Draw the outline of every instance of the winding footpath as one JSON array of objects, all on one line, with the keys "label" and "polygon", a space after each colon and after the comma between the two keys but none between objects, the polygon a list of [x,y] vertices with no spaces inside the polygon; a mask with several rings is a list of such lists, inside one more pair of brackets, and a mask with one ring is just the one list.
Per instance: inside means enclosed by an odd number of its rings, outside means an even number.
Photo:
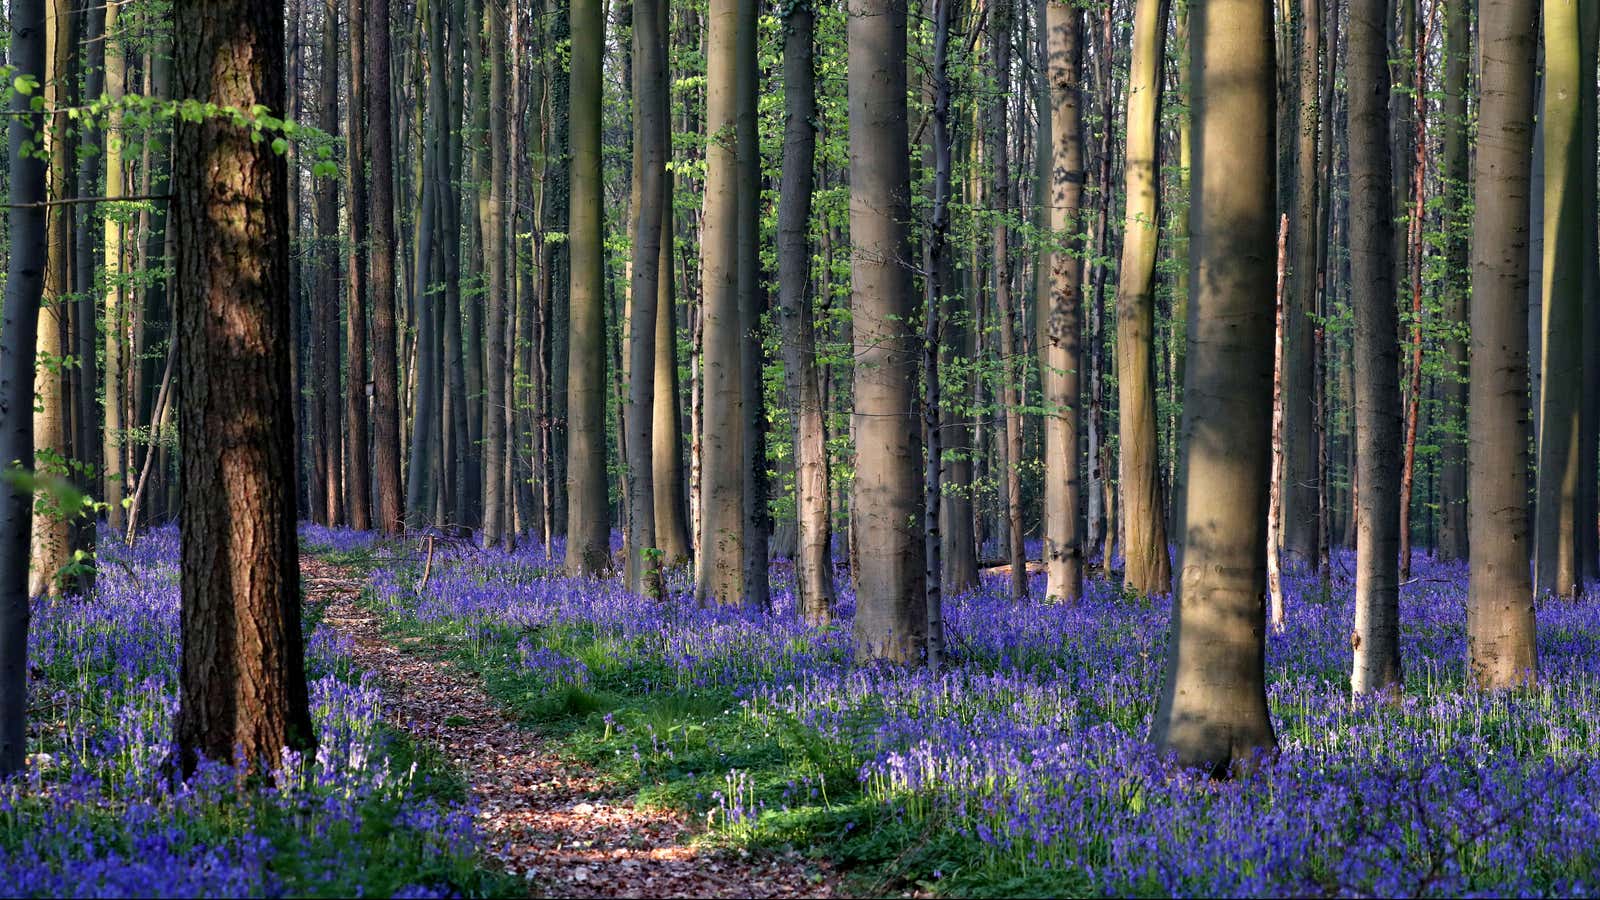
[{"label": "winding footpath", "polygon": [[538,732],[522,726],[493,703],[473,676],[452,665],[410,653],[385,637],[380,619],[358,603],[364,581],[349,570],[306,555],[301,564],[307,603],[323,605],[323,622],[352,639],[355,664],[378,679],[387,721],[444,754],[467,782],[477,813],[487,858],[527,882],[532,897],[727,897],[776,898],[836,896],[831,868],[791,852],[780,855],[693,847],[688,841],[700,830],[688,816],[672,811],[636,808],[632,796],[620,796],[580,762],[559,758],[543,745]]}]

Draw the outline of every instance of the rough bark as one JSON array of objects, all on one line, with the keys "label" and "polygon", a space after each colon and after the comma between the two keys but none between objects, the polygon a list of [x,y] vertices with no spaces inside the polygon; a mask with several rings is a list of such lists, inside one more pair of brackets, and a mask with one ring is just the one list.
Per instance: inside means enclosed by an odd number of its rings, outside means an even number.
[{"label": "rough bark", "polygon": [[[177,233],[177,317],[181,349],[178,368],[181,506],[182,649],[176,739],[182,766],[191,772],[200,757],[226,761],[238,754],[254,765],[277,766],[285,749],[303,751],[314,745],[304,668],[296,536],[295,466],[289,369],[287,171],[285,158],[247,131],[220,117],[195,122],[179,119],[175,126],[172,223]],[[176,96],[245,109],[285,110],[284,11],[278,0],[183,0],[174,6]]]},{"label": "rough bark", "polygon": [[1471,555],[1467,617],[1469,668],[1480,687],[1505,688],[1531,683],[1536,674],[1534,603],[1527,551],[1528,300],[1530,161],[1536,47],[1537,0],[1483,0],[1478,9],[1482,67],[1477,149],[1473,174],[1475,197],[1473,220],[1470,384],[1468,411],[1468,518]]},{"label": "rough bark", "polygon": [[1185,495],[1180,500],[1180,578],[1173,600],[1173,632],[1152,733],[1153,742],[1183,763],[1226,774],[1230,764],[1276,746],[1265,695],[1265,563],[1274,311],[1275,86],[1271,4],[1257,0],[1202,0],[1191,8],[1191,112],[1194,136],[1190,230],[1191,299],[1182,442]]}]

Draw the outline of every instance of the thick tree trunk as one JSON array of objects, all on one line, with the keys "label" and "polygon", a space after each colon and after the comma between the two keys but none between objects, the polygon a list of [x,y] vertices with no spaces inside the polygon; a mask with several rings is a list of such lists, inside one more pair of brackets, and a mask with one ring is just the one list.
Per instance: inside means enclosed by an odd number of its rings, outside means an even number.
[{"label": "thick tree trunk", "polygon": [[1167,18],[1166,0],[1138,0],[1136,5],[1132,60],[1130,65],[1125,173],[1126,195],[1125,231],[1117,294],[1118,320],[1116,355],[1118,367],[1120,478],[1125,563],[1124,588],[1148,596],[1171,592],[1171,567],[1166,536],[1166,512],[1161,482],[1156,418],[1154,302],[1160,191],[1158,141]]},{"label": "thick tree trunk", "polygon": [[780,187],[778,241],[779,298],[786,391],[791,410],[798,538],[795,559],[795,580],[801,614],[808,622],[821,625],[831,620],[835,601],[828,515],[828,477],[821,389],[817,371],[815,325],[809,288],[812,270],[810,241],[816,118],[814,55],[815,14],[809,0],[790,6],[786,22],[783,69],[785,92],[784,149]]},{"label": "thick tree trunk", "polygon": [[696,561],[696,593],[701,602],[736,604],[745,599],[745,481],[742,473],[745,463],[742,377],[743,361],[739,283],[739,223],[741,182],[737,146],[740,70],[738,40],[745,7],[742,0],[713,0],[707,33],[706,168],[705,198],[701,235],[704,300],[703,331],[699,540]]},{"label": "thick tree trunk", "polygon": [[1533,119],[1537,0],[1484,0],[1478,7],[1482,65],[1477,150],[1474,166],[1475,203],[1473,217],[1470,385],[1468,409],[1469,542],[1472,549],[1467,618],[1469,665],[1475,681],[1485,688],[1508,688],[1532,682],[1536,674],[1534,603],[1527,556],[1527,342],[1530,140]]},{"label": "thick tree trunk", "polygon": [[906,105],[906,0],[851,0],[848,24],[848,87],[851,142],[852,331],[855,357],[853,422],[856,451],[856,476],[851,507],[859,553],[851,556],[858,583],[854,636],[855,658],[914,662],[922,652],[926,630],[920,476],[921,444],[915,392],[917,355],[911,327],[914,306],[909,274],[902,261],[909,258],[910,181]]},{"label": "thick tree trunk", "polygon": [[1274,310],[1273,245],[1275,181],[1275,95],[1271,5],[1261,0],[1203,0],[1192,8],[1191,110],[1195,140],[1192,178],[1190,347],[1185,386],[1182,444],[1185,494],[1180,500],[1180,581],[1173,597],[1173,633],[1151,739],[1182,762],[1224,775],[1231,764],[1276,745],[1264,692],[1264,592]]},{"label": "thick tree trunk", "polygon": [[1384,0],[1352,0],[1349,18],[1349,131],[1351,198],[1350,259],[1354,319],[1356,475],[1360,487],[1355,504],[1357,526],[1356,617],[1351,642],[1354,655],[1352,689],[1357,695],[1383,691],[1400,686],[1398,571],[1400,502],[1400,400],[1398,382],[1398,323],[1395,302],[1394,229],[1389,152],[1388,79]]},{"label": "thick tree trunk", "polygon": [[1545,53],[1543,105],[1540,115],[1544,158],[1542,350],[1537,444],[1534,584],[1539,593],[1574,598],[1580,590],[1578,547],[1580,467],[1595,465],[1580,459],[1584,304],[1583,276],[1589,231],[1583,220],[1594,215],[1593,198],[1583,197],[1584,167],[1594,168],[1595,159],[1584,156],[1585,137],[1582,132],[1582,96],[1595,91],[1594,67],[1584,70],[1586,35],[1580,34],[1580,3],[1547,3],[1542,18]]},{"label": "thick tree trunk", "polygon": [[[0,325],[0,461],[31,460],[34,451],[33,416],[36,351],[35,336],[43,294],[44,270],[47,264],[46,235],[46,166],[33,150],[36,134],[46,126],[45,116],[32,108],[33,95],[13,90],[9,101],[8,148],[9,249],[3,315]],[[0,780],[22,771],[26,747],[28,630],[30,621],[29,549],[34,501],[26,487],[9,479],[0,479]],[[7,60],[16,79],[31,77],[36,85],[46,79],[46,13],[44,0],[12,0],[9,9],[10,38]]]},{"label": "thick tree trunk", "polygon": [[[181,350],[178,369],[181,450],[182,644],[176,740],[184,771],[192,771],[201,757],[229,761],[237,753],[255,765],[277,766],[285,749],[303,751],[314,745],[305,680],[295,525],[295,449],[290,418],[287,183],[286,160],[246,130],[220,117],[176,122],[172,223],[177,233],[177,308]],[[261,107],[273,114],[285,109],[284,8],[275,0],[183,0],[174,7],[176,96],[246,110]]]},{"label": "thick tree trunk", "polygon": [[1043,321],[1046,330],[1039,337],[1043,391],[1047,412],[1044,429],[1046,466],[1044,546],[1048,598],[1075,603],[1082,595],[1084,562],[1081,514],[1080,450],[1081,280],[1082,268],[1077,257],[1080,208],[1085,180],[1081,114],[1081,52],[1082,14],[1072,3],[1053,0],[1046,9],[1047,49],[1045,61],[1051,101],[1054,158],[1051,167],[1049,226],[1053,241],[1059,243],[1049,255],[1050,291]]},{"label": "thick tree trunk", "polygon": [[[566,567],[573,574],[594,574],[606,569],[609,559],[608,493],[605,476],[605,419],[604,290],[601,158],[601,62],[604,32],[603,0],[574,0],[571,6],[572,60],[570,76],[571,154],[570,295],[568,395],[568,503]],[[504,457],[496,457],[493,408],[485,439],[490,441],[489,464],[491,480]],[[490,403],[499,401],[492,348],[489,361]],[[497,331],[503,332],[503,317],[498,326],[491,309],[491,349]]]}]

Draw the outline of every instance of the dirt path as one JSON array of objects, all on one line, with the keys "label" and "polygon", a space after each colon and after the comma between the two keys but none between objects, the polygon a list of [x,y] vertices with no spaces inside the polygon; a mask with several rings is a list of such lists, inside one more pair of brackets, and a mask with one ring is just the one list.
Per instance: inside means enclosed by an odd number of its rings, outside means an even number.
[{"label": "dirt path", "polygon": [[585,897],[833,897],[827,869],[800,857],[701,850],[686,845],[696,829],[686,817],[669,812],[636,809],[631,797],[608,794],[592,772],[572,760],[558,758],[542,746],[538,734],[517,724],[495,706],[474,677],[448,664],[407,654],[384,637],[379,620],[356,602],[364,582],[349,571],[306,556],[301,562],[308,603],[326,603],[323,621],[353,639],[355,664],[379,678],[387,720],[443,752],[467,781],[477,806],[486,855],[528,882],[534,896]]}]

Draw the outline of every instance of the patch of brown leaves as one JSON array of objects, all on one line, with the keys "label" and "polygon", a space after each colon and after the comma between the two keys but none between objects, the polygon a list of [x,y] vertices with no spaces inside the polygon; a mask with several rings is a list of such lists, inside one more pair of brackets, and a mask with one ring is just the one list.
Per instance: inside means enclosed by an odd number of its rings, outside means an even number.
[{"label": "patch of brown leaves", "polygon": [[697,830],[693,821],[680,813],[636,808],[632,797],[614,795],[591,770],[544,747],[538,733],[516,723],[492,702],[473,676],[450,665],[406,652],[385,639],[379,620],[356,603],[363,583],[346,570],[308,556],[301,560],[307,603],[326,603],[323,622],[353,639],[355,664],[378,677],[388,721],[441,751],[465,778],[475,801],[487,856],[527,882],[533,897],[716,897],[775,898],[836,896],[831,868],[798,856],[702,849],[686,843]]}]

